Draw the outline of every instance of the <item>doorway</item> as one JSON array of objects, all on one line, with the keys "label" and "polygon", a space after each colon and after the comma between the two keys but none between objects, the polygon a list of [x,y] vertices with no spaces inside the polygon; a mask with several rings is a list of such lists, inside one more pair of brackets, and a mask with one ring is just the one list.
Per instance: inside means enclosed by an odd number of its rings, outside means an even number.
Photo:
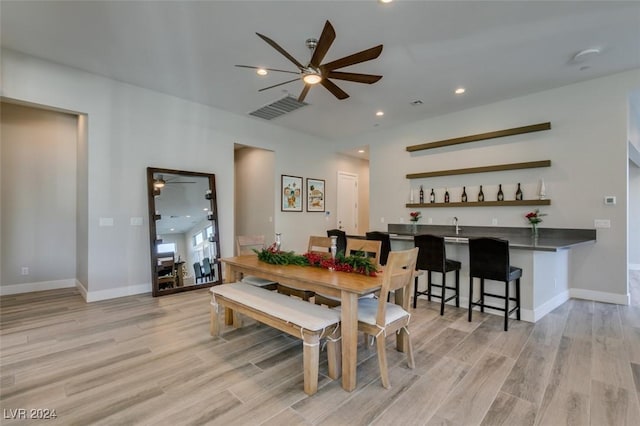
[{"label": "doorway", "polygon": [[337,212],[336,214],[337,228],[344,231],[348,235],[357,235],[359,230],[358,225],[358,175],[356,174],[338,171],[337,176]]}]

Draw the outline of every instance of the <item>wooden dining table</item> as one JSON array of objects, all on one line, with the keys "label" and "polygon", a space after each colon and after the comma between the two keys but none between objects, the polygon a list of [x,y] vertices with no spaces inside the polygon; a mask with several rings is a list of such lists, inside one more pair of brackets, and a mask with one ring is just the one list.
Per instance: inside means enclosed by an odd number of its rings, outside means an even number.
[{"label": "wooden dining table", "polygon": [[[309,290],[319,293],[341,298],[342,361],[342,387],[350,392],[356,388],[357,347],[358,339],[358,297],[370,294],[380,289],[382,284],[381,273],[376,276],[367,276],[362,274],[334,271],[317,267],[290,265],[275,265],[260,261],[254,254],[220,259],[225,264],[225,272],[226,282],[232,282],[241,280],[242,274],[253,275],[275,281],[287,286],[302,290]],[[225,321],[227,325],[231,325],[233,320],[232,312],[226,310]],[[397,343],[397,349],[403,351],[405,344],[401,337]],[[396,295],[396,303],[401,303],[404,295],[400,291]]]}]

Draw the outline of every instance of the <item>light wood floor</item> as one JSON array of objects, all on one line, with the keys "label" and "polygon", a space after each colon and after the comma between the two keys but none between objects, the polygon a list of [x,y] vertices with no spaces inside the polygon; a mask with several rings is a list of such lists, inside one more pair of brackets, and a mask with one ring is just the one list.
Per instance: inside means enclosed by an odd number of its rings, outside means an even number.
[{"label": "light wood floor", "polygon": [[514,321],[508,333],[502,332],[498,316],[474,314],[474,323],[466,322],[466,310],[448,306],[444,317],[438,316],[437,305],[421,300],[412,316],[411,334],[415,347],[416,369],[408,369],[405,356],[392,349],[393,339],[388,339],[391,390],[381,388],[375,352],[359,347],[358,388],[349,394],[326,376],[326,353],[322,353],[319,392],[308,398],[302,391],[302,342],[256,323],[227,333],[222,339],[209,337],[209,292],[197,291],[158,298],[142,295],[88,304],[72,289],[1,297],[1,402],[4,426],[19,423],[6,418],[12,409],[56,409],[57,420],[37,424],[172,425],[192,424],[249,425],[416,425],[420,424],[475,425],[611,425],[638,424],[640,417],[640,308],[571,300],[535,324]]}]

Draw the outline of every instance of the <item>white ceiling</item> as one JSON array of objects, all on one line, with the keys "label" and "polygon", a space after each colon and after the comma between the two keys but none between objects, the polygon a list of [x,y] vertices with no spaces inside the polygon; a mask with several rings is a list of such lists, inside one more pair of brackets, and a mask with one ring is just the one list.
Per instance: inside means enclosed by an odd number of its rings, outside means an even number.
[{"label": "white ceiling", "polygon": [[[381,44],[385,46],[380,58],[342,70],[384,75],[376,85],[334,81],[352,97],[340,102],[321,86],[314,87],[305,100],[310,105],[273,120],[274,124],[335,140],[521,95],[640,67],[640,2],[590,1],[398,1],[384,5],[375,0],[347,1],[141,1],[137,2],[107,1],[46,2],[2,0],[1,9],[1,46],[242,115],[281,98],[288,92],[297,97],[303,85],[299,81],[262,92],[258,89],[290,79],[290,74],[273,73],[260,78],[252,70],[237,68],[233,64],[257,65],[296,71],[294,65],[254,34],[258,31],[272,39],[304,64],[310,57],[304,42],[309,37],[319,37],[326,19],[333,23],[337,36],[323,63]],[[597,46],[602,53],[580,64],[570,61],[576,52]],[[457,86],[466,86],[467,93],[459,97],[452,93]],[[384,117],[375,117],[377,109],[385,111]],[[414,100],[422,100],[422,105],[412,106]]]}]

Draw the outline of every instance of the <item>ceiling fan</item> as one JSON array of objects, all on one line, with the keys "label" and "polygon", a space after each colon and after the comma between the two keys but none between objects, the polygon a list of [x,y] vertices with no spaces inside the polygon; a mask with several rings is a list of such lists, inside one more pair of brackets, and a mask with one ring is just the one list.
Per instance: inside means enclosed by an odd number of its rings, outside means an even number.
[{"label": "ceiling fan", "polygon": [[153,184],[154,189],[159,189],[163,188],[166,184],[192,184],[197,183],[194,181],[177,181],[178,177],[174,177],[173,180],[169,179],[169,178],[165,180],[162,175],[159,175],[158,178],[154,179]]},{"label": "ceiling fan", "polygon": [[327,19],[319,39],[311,38],[306,40],[306,44],[313,54],[310,61],[306,66],[298,61],[273,40],[259,33],[257,35],[298,67],[298,72],[284,70],[243,65],[234,65],[238,67],[278,72],[297,74],[297,78],[260,89],[259,92],[303,79],[304,87],[298,98],[299,103],[303,101],[312,86],[319,83],[340,100],[348,98],[350,96],[329,79],[343,80],[360,83],[372,84],[380,80],[382,76],[376,75],[335,71],[338,69],[364,62],[377,58],[382,51],[383,45],[376,46],[324,64],[321,63],[336,37],[335,30]]}]

